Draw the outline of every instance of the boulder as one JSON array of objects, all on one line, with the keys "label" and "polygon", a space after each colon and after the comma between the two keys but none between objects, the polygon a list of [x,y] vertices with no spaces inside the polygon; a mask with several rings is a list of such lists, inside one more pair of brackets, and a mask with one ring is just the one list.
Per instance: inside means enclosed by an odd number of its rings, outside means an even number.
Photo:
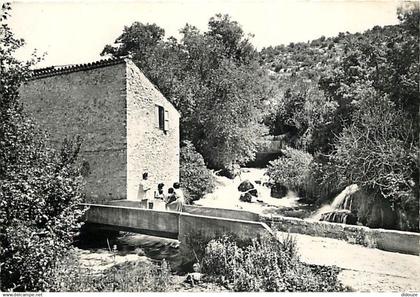
[{"label": "boulder", "polygon": [[271,190],[271,197],[278,198],[282,198],[286,196],[288,191],[287,187],[283,185],[275,184],[273,184],[270,186]]},{"label": "boulder", "polygon": [[251,189],[246,192],[248,193],[255,197],[258,197],[258,193],[257,189],[253,188],[255,189]]},{"label": "boulder", "polygon": [[377,199],[373,205],[371,211],[367,220],[367,226],[373,228],[395,228],[396,222],[396,217],[395,213],[391,207],[390,203],[384,199]]},{"label": "boulder", "polygon": [[239,173],[234,171],[233,169],[225,168],[221,170],[216,173],[217,175],[226,177],[230,179],[234,179]]},{"label": "boulder", "polygon": [[254,185],[248,180],[244,180],[246,181],[241,182],[239,186],[238,187],[238,191],[242,192],[246,192],[252,189],[254,189]]},{"label": "boulder", "polygon": [[335,211],[324,213],[321,216],[320,221],[324,221],[336,223],[341,223],[345,224],[354,225],[357,223],[357,216],[350,211],[348,210],[335,210]]},{"label": "boulder", "polygon": [[[345,210],[352,213],[362,225],[372,228],[396,228],[396,215],[389,202],[384,198],[368,193],[361,189],[356,185],[350,185],[337,196],[331,204],[333,212]],[[343,220],[338,217],[344,216],[344,214],[338,215],[324,213],[324,220]]]},{"label": "boulder", "polygon": [[252,199],[253,196],[248,192],[244,192],[246,193],[241,194],[239,200],[241,201],[250,203]]}]

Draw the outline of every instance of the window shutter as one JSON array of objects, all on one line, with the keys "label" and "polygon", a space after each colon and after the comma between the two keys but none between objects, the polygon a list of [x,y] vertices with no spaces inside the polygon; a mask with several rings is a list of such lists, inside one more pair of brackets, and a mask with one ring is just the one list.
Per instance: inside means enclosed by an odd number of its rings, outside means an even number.
[{"label": "window shutter", "polygon": [[167,131],[169,130],[169,114],[168,110],[165,110],[164,123],[164,130]]},{"label": "window shutter", "polygon": [[155,105],[155,127],[158,128],[159,128],[159,106],[157,105]]}]

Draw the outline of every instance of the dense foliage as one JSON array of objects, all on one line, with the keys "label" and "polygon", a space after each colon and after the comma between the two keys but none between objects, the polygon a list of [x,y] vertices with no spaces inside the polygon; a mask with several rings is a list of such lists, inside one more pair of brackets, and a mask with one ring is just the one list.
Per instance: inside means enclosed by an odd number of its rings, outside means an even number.
[{"label": "dense foliage", "polygon": [[217,15],[209,20],[209,31],[202,33],[195,26],[187,25],[181,29],[182,39],[178,41],[172,37],[164,41],[164,30],[153,24],[143,24],[136,22],[125,28],[122,34],[118,37],[114,46],[107,45],[102,53],[117,56],[131,55],[134,61],[146,75],[177,108],[181,114],[181,140],[190,140],[211,166],[219,168],[230,166],[234,163],[244,163],[253,159],[256,148],[256,138],[266,132],[264,125],[260,124],[265,101],[269,93],[267,76],[265,71],[259,67],[256,51],[239,25],[226,15]]},{"label": "dense foliage", "polygon": [[74,254],[57,263],[54,273],[54,281],[51,287],[51,291],[60,292],[165,292],[170,284],[171,271],[169,266],[165,260],[158,264],[143,261],[137,263],[129,262],[118,264],[113,263],[113,266],[103,271],[92,271],[85,268],[81,268],[81,264]]},{"label": "dense foliage", "polygon": [[48,289],[53,281],[53,268],[56,261],[66,254],[72,241],[72,236],[78,225],[77,220],[83,212],[76,206],[81,200],[81,180],[78,170],[74,165],[80,142],[66,141],[60,151],[49,149],[46,145],[46,137],[24,113],[18,99],[18,88],[28,72],[28,67],[36,60],[23,63],[13,58],[13,54],[24,42],[15,38],[6,22],[10,8],[9,4],[3,4],[0,19],[0,51],[1,55],[0,74],[0,238],[1,290],[30,291]]},{"label": "dense foliage", "polygon": [[273,292],[321,292],[342,291],[345,289],[337,279],[338,271],[335,267],[311,267],[300,261],[295,242],[292,238],[288,237],[280,241],[272,237],[263,239],[259,241],[255,240],[249,245],[244,247],[240,247],[228,237],[223,237],[209,242],[206,248],[203,260],[203,271],[210,276],[210,278],[236,291],[252,291],[256,292],[260,291]]},{"label": "dense foliage", "polygon": [[185,193],[187,202],[190,203],[203,197],[206,193],[210,193],[214,188],[214,180],[213,176],[211,172],[206,166],[203,158],[195,149],[192,143],[187,140],[181,148],[180,161],[180,179],[182,186],[186,191]]},{"label": "dense foliage", "polygon": [[[363,33],[340,33],[337,37],[328,38],[322,37],[309,43],[299,43],[263,49],[260,54],[260,62],[262,66],[272,70],[271,77],[276,83],[276,93],[271,110],[265,121],[273,134],[286,134],[287,145],[309,152],[314,156],[309,172],[314,183],[313,188],[327,184],[331,185],[333,179],[338,187],[342,189],[349,184],[356,183],[374,200],[383,198],[390,202],[398,217],[397,228],[407,230],[418,230],[419,198],[418,147],[419,131],[418,127],[419,95],[419,7],[414,3],[409,3],[398,11],[400,21],[398,25],[381,27],[377,26]],[[287,169],[278,168],[286,174]]]},{"label": "dense foliage", "polygon": [[[181,30],[182,37],[180,41],[173,38],[164,39],[164,30],[155,25],[135,23],[125,29],[114,45],[107,45],[102,53],[115,56],[132,55],[135,62],[181,112],[181,134],[183,140],[190,140],[209,166],[217,168],[233,168],[234,163],[244,164],[252,159],[257,148],[256,140],[268,131],[275,135],[282,134],[287,146],[313,155],[310,165],[296,157],[296,165],[281,168],[284,161],[292,158],[285,156],[276,163],[277,171],[288,177],[304,174],[299,181],[277,180],[312,198],[324,199],[355,182],[374,198],[385,198],[401,216],[398,228],[418,231],[418,159],[419,61],[419,30],[418,26],[419,10],[415,3],[408,3],[397,12],[401,24],[382,27],[376,26],[363,33],[341,33],[334,37],[321,37],[312,41],[265,48],[257,53],[237,22],[224,15],[217,15],[209,20],[208,31],[202,33],[195,26],[187,25]],[[298,168],[301,160],[303,168]]]},{"label": "dense foliage", "polygon": [[313,159],[312,155],[307,152],[287,147],[282,150],[282,156],[274,161],[271,161],[267,167],[267,174],[270,178],[270,182],[275,184],[278,186],[284,186],[291,190],[299,192],[300,196],[305,195],[305,186],[309,178],[310,165]]}]

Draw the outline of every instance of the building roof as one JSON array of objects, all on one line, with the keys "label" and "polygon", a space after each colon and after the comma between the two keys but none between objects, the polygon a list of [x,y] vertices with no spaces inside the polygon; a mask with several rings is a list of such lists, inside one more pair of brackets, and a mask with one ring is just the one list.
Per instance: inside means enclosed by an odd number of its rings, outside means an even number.
[{"label": "building roof", "polygon": [[125,59],[128,57],[123,56],[125,57],[109,58],[100,60],[95,62],[80,64],[75,64],[58,66],[54,66],[38,69],[32,70],[32,74],[28,80],[32,80],[58,75],[74,72],[87,70],[104,67],[121,63],[125,63]]}]

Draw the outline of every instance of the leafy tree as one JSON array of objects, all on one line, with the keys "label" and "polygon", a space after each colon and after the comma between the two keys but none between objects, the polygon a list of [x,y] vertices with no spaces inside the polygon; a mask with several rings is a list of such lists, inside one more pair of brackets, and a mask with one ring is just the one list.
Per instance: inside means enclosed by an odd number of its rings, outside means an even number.
[{"label": "leafy tree", "polygon": [[[131,53],[134,61],[146,75],[178,109],[181,113],[181,140],[190,140],[211,166],[220,168],[230,166],[233,162],[243,163],[253,158],[255,147],[255,139],[265,131],[260,124],[262,108],[261,102],[269,95],[265,73],[258,66],[256,51],[237,22],[231,20],[229,16],[219,14],[209,20],[209,31],[202,33],[195,27],[188,24],[180,30],[183,38],[178,42],[174,37],[164,41],[160,38],[153,39],[154,43],[144,40],[153,25],[142,25],[136,22],[130,28],[125,28],[123,33],[116,41],[115,46],[106,46],[103,53],[116,56]],[[146,53],[143,48],[151,48]]]},{"label": "leafy tree", "polygon": [[275,135],[286,134],[288,144],[300,149],[304,149],[311,153],[327,150],[327,147],[331,145],[328,141],[329,139],[329,132],[337,105],[334,101],[328,99],[319,89],[316,84],[300,79],[296,79],[290,83],[283,95],[281,95],[277,102],[277,107],[270,116],[274,117],[271,121],[271,133]]},{"label": "leafy tree", "polygon": [[342,125],[337,130],[340,134],[334,150],[330,156],[335,166],[336,174],[342,175],[348,183],[357,183],[365,190],[375,196],[383,197],[392,203],[399,217],[399,229],[418,230],[419,197],[418,188],[419,173],[418,168],[418,134],[419,87],[418,34],[418,21],[420,14],[418,9],[406,10],[400,14],[401,24],[384,30],[376,28],[367,34],[349,43],[346,54],[341,62],[328,77],[323,78],[320,82],[321,86],[331,98],[339,103],[335,121],[342,120]]},{"label": "leafy tree", "polygon": [[361,90],[359,107],[352,117],[352,124],[345,128],[338,139],[334,152],[331,156],[336,174],[342,177],[337,180],[344,180],[348,183],[356,183],[374,197],[383,197],[388,200],[404,219],[400,220],[399,227],[408,230],[418,230],[419,197],[418,192],[418,159],[417,155],[418,147],[416,143],[413,129],[404,112],[396,108],[395,103],[390,100],[388,96],[379,94],[374,88]]},{"label": "leafy tree", "polygon": [[23,63],[13,58],[13,53],[23,44],[23,40],[16,39],[6,22],[10,9],[10,4],[2,4],[0,35],[0,136],[0,239],[1,291],[13,290],[19,291],[47,290],[52,281],[52,275],[55,262],[68,251],[74,232],[78,225],[77,221],[83,211],[76,206],[81,200],[81,182],[79,173],[74,164],[79,145],[67,140],[60,152],[47,148],[45,135],[24,114],[18,98],[18,88],[28,72],[28,68],[34,61]]}]

